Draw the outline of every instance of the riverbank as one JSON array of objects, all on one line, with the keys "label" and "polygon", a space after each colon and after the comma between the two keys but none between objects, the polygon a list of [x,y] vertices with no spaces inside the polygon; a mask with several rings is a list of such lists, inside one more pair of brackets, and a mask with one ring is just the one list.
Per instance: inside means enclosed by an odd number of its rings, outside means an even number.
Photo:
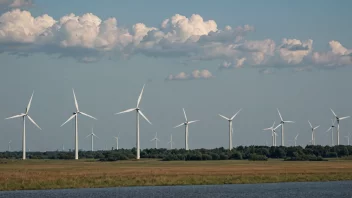
[{"label": "riverbank", "polygon": [[151,160],[108,162],[61,160],[28,160],[24,161],[12,160],[1,161],[0,168],[0,190],[49,189],[76,188],[87,188],[129,186],[184,185],[221,184],[241,184],[264,183],[293,182],[316,181],[331,181],[352,180],[352,160],[338,160],[328,161],[312,162],[282,161],[278,160],[260,161],[231,160],[217,161],[174,161],[170,162]]}]

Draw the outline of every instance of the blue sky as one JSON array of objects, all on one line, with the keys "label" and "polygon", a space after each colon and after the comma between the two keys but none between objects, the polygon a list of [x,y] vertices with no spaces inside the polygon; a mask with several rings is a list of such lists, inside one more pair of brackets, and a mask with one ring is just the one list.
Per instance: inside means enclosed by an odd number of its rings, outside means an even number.
[{"label": "blue sky", "polygon": [[[352,6],[350,1],[264,1],[201,1],[154,2],[136,1],[121,2],[115,1],[36,1],[33,5],[16,7],[0,2],[3,9],[0,27],[1,57],[0,89],[2,96],[0,107],[0,117],[6,118],[24,111],[33,90],[35,91],[30,115],[44,129],[40,131],[27,121],[27,146],[32,150],[55,150],[63,147],[74,148],[74,122],[59,127],[74,111],[74,103],[71,88],[75,89],[81,111],[97,117],[98,122],[85,117],[79,117],[79,149],[90,149],[90,141],[84,138],[94,125],[96,134],[101,138],[95,141],[96,149],[115,146],[113,135],[120,134],[120,147],[129,148],[135,147],[135,117],[133,113],[118,115],[112,114],[135,106],[142,84],[147,83],[141,105],[143,111],[153,124],[149,124],[141,119],[141,148],[155,146],[150,140],[158,132],[161,147],[165,147],[172,132],[176,148],[184,147],[184,132],[183,128],[172,128],[183,121],[182,107],[186,109],[188,118],[202,120],[190,126],[189,148],[210,148],[228,145],[227,122],[219,117],[218,112],[229,117],[239,109],[244,108],[234,122],[234,144],[271,144],[270,132],[263,132],[262,128],[270,127],[273,121],[280,122],[275,108],[279,108],[285,120],[295,120],[296,124],[287,124],[285,128],[285,139],[286,143],[300,133],[297,144],[306,145],[311,137],[307,120],[320,127],[317,131],[317,143],[330,145],[330,136],[325,133],[333,116],[328,108],[333,108],[337,114],[344,116],[352,114],[350,104],[352,97],[349,90],[351,82],[350,56],[352,49],[350,18],[351,14],[347,9]],[[12,149],[21,150],[22,124],[19,120],[0,120],[0,150],[6,150],[8,141],[12,140]],[[352,129],[352,120],[341,121],[340,142],[346,143],[345,137]],[[143,23],[148,30],[138,39],[132,28],[137,23]],[[172,17],[177,14],[187,17],[190,24],[172,23]],[[37,23],[28,22],[28,12],[34,18],[46,14],[52,18],[45,18]],[[71,23],[59,19],[73,12],[79,18],[71,17]],[[94,16],[100,18],[102,23],[80,23],[85,20],[95,20]],[[99,35],[93,38],[91,32],[95,24],[99,30]],[[110,16],[117,19],[117,27],[112,20],[106,21],[107,27],[102,25]],[[167,28],[162,28],[162,21],[169,19]],[[199,14],[198,18],[191,19],[192,14]],[[216,28],[212,25],[207,20],[214,20]],[[81,15],[93,13],[86,18]],[[203,22],[195,21],[203,17]],[[203,30],[198,32],[193,27]],[[113,26],[118,28],[106,29]],[[224,27],[231,26],[230,30]]]}]

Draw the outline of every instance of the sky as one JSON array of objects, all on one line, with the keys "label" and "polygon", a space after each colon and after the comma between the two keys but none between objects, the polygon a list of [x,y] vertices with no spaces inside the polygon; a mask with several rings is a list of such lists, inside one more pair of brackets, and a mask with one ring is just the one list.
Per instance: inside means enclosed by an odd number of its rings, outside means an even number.
[{"label": "sky", "polygon": [[[157,146],[167,148],[172,133],[175,148],[184,148],[184,128],[172,128],[184,121],[182,107],[186,110],[188,120],[201,120],[189,126],[189,145],[190,149],[201,148],[228,147],[228,122],[217,114],[230,117],[241,108],[243,109],[234,120],[234,145],[271,145],[271,132],[262,130],[280,121],[276,108],[279,108],[284,120],[293,120],[295,124],[285,124],[285,143],[289,145],[299,132],[297,144],[306,146],[312,137],[308,120],[314,125],[320,125],[316,132],[316,143],[324,145],[331,144],[331,134],[324,132],[330,127],[332,117],[331,108],[340,116],[352,116],[350,85],[352,81],[351,75],[352,57],[352,27],[350,23],[352,1],[342,0],[337,2],[318,0],[306,1],[270,0],[265,2],[252,0],[244,1],[187,1],[167,2],[159,0],[149,1],[88,1],[0,0],[0,58],[1,62],[0,83],[0,122],[0,151],[6,151],[10,140],[12,150],[21,150],[23,125],[21,119],[4,120],[5,118],[24,112],[33,91],[34,95],[29,114],[43,130],[38,130],[28,119],[26,123],[26,138],[27,150],[41,151],[74,148],[74,121],[60,127],[72,114],[75,109],[72,88],[75,90],[80,110],[97,118],[98,121],[79,115],[79,149],[90,150],[90,138],[85,138],[93,129],[98,138],[94,143],[96,149],[116,147],[114,136],[119,135],[119,146],[123,148],[135,148],[135,113],[113,114],[135,106],[142,87],[146,84],[140,107],[153,125],[140,118],[141,148],[152,148],[155,144],[151,140],[157,131],[160,141]],[[340,124],[340,142],[346,145],[346,137],[352,129],[352,119],[345,119]],[[282,142],[280,133],[277,142]]]}]

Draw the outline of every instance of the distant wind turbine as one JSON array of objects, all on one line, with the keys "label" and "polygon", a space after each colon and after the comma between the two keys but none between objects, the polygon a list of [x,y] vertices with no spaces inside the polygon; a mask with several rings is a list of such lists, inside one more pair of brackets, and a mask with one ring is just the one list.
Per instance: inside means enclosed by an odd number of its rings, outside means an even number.
[{"label": "distant wind turbine", "polygon": [[173,149],[173,145],[174,143],[172,139],[172,133],[170,139],[170,141],[166,144],[170,144],[170,149]]},{"label": "distant wind turbine", "polygon": [[74,118],[75,118],[75,160],[78,160],[78,114],[80,114],[93,119],[97,120],[96,118],[92,116],[80,111],[78,105],[78,104],[74,90],[75,89],[72,89],[74,98],[75,106],[76,110],[71,117],[60,126],[61,127]]},{"label": "distant wind turbine", "polygon": [[156,143],[155,148],[157,149],[158,148],[157,143],[159,141],[160,141],[157,137],[157,131],[156,134],[154,138],[149,141],[155,141],[155,145]]},{"label": "distant wind turbine", "polygon": [[295,136],[294,141],[295,148],[297,145],[297,139],[299,135],[299,133]]},{"label": "distant wind turbine", "polygon": [[25,123],[26,117],[38,128],[41,130],[42,130],[29,115],[28,115],[32,100],[33,99],[34,91],[33,92],[30,99],[26,109],[24,113],[10,117],[6,118],[7,119],[19,118],[20,116],[23,120],[23,129],[22,146],[22,159],[25,160],[26,158],[26,130]]},{"label": "distant wind turbine", "polygon": [[117,151],[119,147],[117,146],[119,146],[118,143],[119,138],[118,137],[120,136],[116,136],[114,137],[116,140],[116,149]]},{"label": "distant wind turbine", "polygon": [[312,134],[312,145],[316,145],[315,132],[316,129],[320,127],[320,125],[313,127],[310,121],[308,119],[308,122],[311,128]]},{"label": "distant wind turbine", "polygon": [[340,117],[339,118],[331,108],[331,111],[333,114],[337,122],[337,145],[340,145],[339,139],[339,135],[340,131],[339,128],[340,120],[346,119],[350,117],[351,116]]},{"label": "distant wind turbine", "polygon": [[280,124],[274,128],[275,124],[275,120],[273,124],[271,127],[263,129],[263,130],[267,131],[265,130],[271,130],[272,138],[272,146],[276,146],[276,145],[275,138],[276,140],[275,135],[275,130],[282,125]]},{"label": "distant wind turbine", "polygon": [[351,135],[351,133],[350,133],[346,136],[345,137],[347,140],[347,144],[349,147],[350,143],[350,140],[349,142]]},{"label": "distant wind turbine", "polygon": [[95,136],[97,135],[93,132],[93,128],[92,127],[92,132],[88,135],[86,137],[87,139],[90,135],[91,137],[91,151],[95,151],[93,149],[94,142],[93,141],[94,137],[99,138],[98,136]]},{"label": "distant wind turbine", "polygon": [[136,155],[136,159],[140,159],[140,143],[139,120],[139,115],[140,115],[150,124],[152,124],[142,112],[139,107],[139,105],[141,101],[142,95],[144,90],[145,84],[144,84],[141,92],[137,101],[137,106],[134,108],[128,109],[124,111],[117,113],[114,115],[121,114],[129,112],[136,111],[136,149],[137,153]]},{"label": "distant wind turbine", "polygon": [[330,131],[331,129],[331,146],[335,145],[334,144],[334,137],[333,139],[334,135],[334,131],[335,125],[334,126],[335,122],[335,119],[331,119],[332,123],[331,127],[326,131],[326,133]]},{"label": "distant wind turbine", "polygon": [[284,124],[287,123],[294,123],[294,121],[284,121],[278,108],[277,110],[281,120],[280,125],[281,123],[281,145],[284,146]]},{"label": "distant wind turbine", "polygon": [[8,151],[11,152],[11,141],[12,143],[11,139],[8,143]]},{"label": "distant wind turbine", "polygon": [[233,148],[232,141],[233,128],[232,123],[233,120],[242,109],[239,110],[239,111],[234,114],[231,118],[226,117],[220,114],[217,114],[221,117],[225,119],[229,122],[229,150],[231,150]]},{"label": "distant wind turbine", "polygon": [[188,150],[189,150],[188,143],[188,125],[195,122],[199,121],[200,120],[188,121],[184,108],[183,109],[184,116],[185,118],[185,122],[181,124],[174,127],[175,128],[179,127],[183,125],[185,125],[185,149]]}]

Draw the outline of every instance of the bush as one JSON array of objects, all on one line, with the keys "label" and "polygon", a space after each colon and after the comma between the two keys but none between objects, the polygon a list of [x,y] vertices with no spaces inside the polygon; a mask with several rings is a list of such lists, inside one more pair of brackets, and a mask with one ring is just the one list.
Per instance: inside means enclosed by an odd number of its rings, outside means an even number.
[{"label": "bush", "polygon": [[253,161],[267,161],[268,159],[269,158],[264,155],[250,154],[248,160]]},{"label": "bush", "polygon": [[242,154],[240,152],[236,151],[231,155],[230,159],[241,160],[242,160]]}]

